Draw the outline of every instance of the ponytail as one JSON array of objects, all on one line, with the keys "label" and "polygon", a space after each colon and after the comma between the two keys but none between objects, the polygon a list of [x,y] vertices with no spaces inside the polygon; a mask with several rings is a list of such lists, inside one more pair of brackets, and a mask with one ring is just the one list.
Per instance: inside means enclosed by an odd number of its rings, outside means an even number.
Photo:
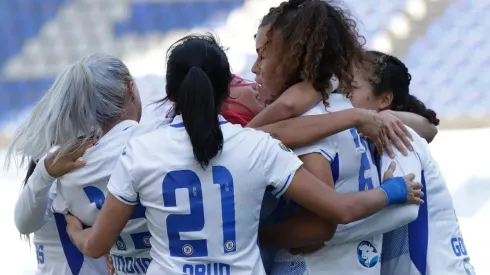
[{"label": "ponytail", "polygon": [[419,100],[414,96],[410,94],[408,94],[403,102],[403,104],[397,106],[393,106],[393,110],[397,111],[401,111],[413,113],[417,114],[424,117],[431,123],[436,126],[439,125],[439,120],[435,111],[432,110],[427,108],[424,103]]},{"label": "ponytail", "polygon": [[127,82],[131,79],[127,67],[118,59],[110,56],[94,54],[83,58],[57,76],[54,82],[48,91],[32,110],[29,120],[16,130],[13,141],[7,153],[6,166],[7,168],[14,153],[22,155],[22,164],[28,156],[32,159],[41,159],[54,145],[59,147],[58,157],[62,156],[78,141],[77,137],[83,136],[85,141],[92,136],[101,136],[103,124],[122,115],[122,109],[127,88]]},{"label": "ponytail", "polygon": [[211,159],[217,155],[222,150],[223,144],[223,137],[218,118],[220,107],[221,98],[216,98],[213,86],[207,74],[199,66],[194,66],[188,72],[181,85],[176,101],[176,110],[182,114],[184,125],[193,147],[194,156],[205,170]]}]

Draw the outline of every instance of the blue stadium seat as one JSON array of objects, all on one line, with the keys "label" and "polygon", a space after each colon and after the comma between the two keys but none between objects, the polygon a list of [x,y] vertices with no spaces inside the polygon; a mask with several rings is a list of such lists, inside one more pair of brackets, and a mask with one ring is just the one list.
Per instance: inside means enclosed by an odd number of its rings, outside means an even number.
[{"label": "blue stadium seat", "polygon": [[160,2],[136,3],[132,5],[130,20],[116,24],[114,33],[118,36],[129,34],[144,34],[154,32],[166,32],[171,30],[186,29],[190,29],[199,26],[214,27],[224,22],[216,22],[223,18],[220,14],[227,14],[233,10],[243,5],[244,0],[230,0],[226,1],[206,2],[199,1],[193,2]]},{"label": "blue stadium seat", "polygon": [[72,0],[18,0],[14,1],[10,0],[0,0],[0,41],[2,41],[0,48],[0,68],[11,57],[20,52],[22,48],[23,43],[29,39],[37,35],[44,23],[55,16],[60,6]]},{"label": "blue stadium seat", "polygon": [[[490,27],[490,20],[486,15],[490,13],[490,3],[486,1],[472,0],[453,2],[447,9],[442,17],[434,22],[428,29],[426,34],[412,45],[409,53],[405,60],[413,76],[411,91],[437,112],[442,117],[472,116],[490,115],[490,100],[489,81],[483,73],[490,70],[490,56],[488,34]],[[435,96],[427,96],[428,93]]]}]

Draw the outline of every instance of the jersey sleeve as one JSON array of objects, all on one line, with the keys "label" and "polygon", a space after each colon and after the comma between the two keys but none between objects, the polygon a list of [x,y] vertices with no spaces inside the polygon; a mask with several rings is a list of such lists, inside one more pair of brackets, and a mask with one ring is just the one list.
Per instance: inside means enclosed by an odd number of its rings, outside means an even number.
[{"label": "jersey sleeve", "polygon": [[338,151],[338,144],[336,140],[338,136],[334,135],[322,140],[312,145],[299,148],[293,150],[298,157],[314,153],[318,153],[325,157],[329,162],[332,162],[336,155]]},{"label": "jersey sleeve", "polygon": [[123,151],[119,159],[109,180],[108,187],[109,192],[119,200],[124,203],[130,205],[138,205],[138,194],[135,188],[135,159],[134,151],[132,148],[130,141],[127,146]]},{"label": "jersey sleeve", "polygon": [[296,156],[292,150],[288,148],[278,140],[275,139],[268,135],[265,139],[263,151],[261,153],[261,165],[263,169],[264,176],[269,186],[270,184],[273,188],[271,193],[277,197],[283,195],[289,186],[293,178],[295,173],[303,164],[301,160]]},{"label": "jersey sleeve", "polygon": [[47,172],[44,165],[44,157],[38,163],[33,173],[29,178],[27,183],[22,190],[20,195],[15,205],[14,212],[14,221],[17,228],[21,234],[29,234],[34,232],[41,228],[45,224],[46,220],[45,212],[48,207],[49,199],[49,191],[55,180],[55,178],[51,177]]},{"label": "jersey sleeve", "polygon": [[[410,223],[418,217],[419,205],[392,205],[369,217],[362,220],[343,225],[338,225],[337,230],[333,238],[325,244],[332,245],[347,242],[356,241],[365,238],[385,233]],[[395,154],[396,169],[394,173],[394,177],[401,177],[411,173],[416,174],[415,181],[420,182],[422,169],[420,160],[418,155],[415,151],[409,152],[408,156],[403,156],[396,148],[392,148]],[[393,160],[384,153],[380,160],[380,166],[381,176],[383,176],[388,167]]]}]

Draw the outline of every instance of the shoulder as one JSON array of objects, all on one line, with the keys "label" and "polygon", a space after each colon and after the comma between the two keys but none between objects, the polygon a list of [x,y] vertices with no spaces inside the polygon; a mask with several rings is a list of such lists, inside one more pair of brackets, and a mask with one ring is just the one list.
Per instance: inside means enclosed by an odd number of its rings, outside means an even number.
[{"label": "shoulder", "polygon": [[333,112],[345,110],[353,108],[353,106],[351,102],[348,98],[341,94],[334,93],[330,95],[328,102],[329,102],[329,106],[327,109],[328,112]]},{"label": "shoulder", "polygon": [[413,147],[415,152],[421,160],[425,160],[430,153],[427,141],[419,135],[411,128],[405,125],[408,131],[411,135],[413,139],[412,144]]},{"label": "shoulder", "polygon": [[326,108],[322,101],[318,103],[310,109],[301,115],[301,116],[305,116],[316,115],[325,114],[326,112]]}]

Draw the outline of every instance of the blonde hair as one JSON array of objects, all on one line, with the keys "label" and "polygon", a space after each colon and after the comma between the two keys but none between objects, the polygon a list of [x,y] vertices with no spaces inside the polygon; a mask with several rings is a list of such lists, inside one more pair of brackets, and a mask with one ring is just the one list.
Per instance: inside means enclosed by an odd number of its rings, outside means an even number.
[{"label": "blonde hair", "polygon": [[54,145],[59,147],[59,156],[65,154],[82,136],[85,140],[95,135],[99,137],[105,124],[122,116],[125,99],[128,88],[128,82],[132,80],[129,70],[121,60],[111,56],[100,54],[92,54],[82,58],[58,75],[48,91],[33,109],[28,120],[16,130],[14,137],[7,154],[6,164],[7,168],[14,154],[22,155],[21,165],[26,158],[39,159],[49,152]]}]

